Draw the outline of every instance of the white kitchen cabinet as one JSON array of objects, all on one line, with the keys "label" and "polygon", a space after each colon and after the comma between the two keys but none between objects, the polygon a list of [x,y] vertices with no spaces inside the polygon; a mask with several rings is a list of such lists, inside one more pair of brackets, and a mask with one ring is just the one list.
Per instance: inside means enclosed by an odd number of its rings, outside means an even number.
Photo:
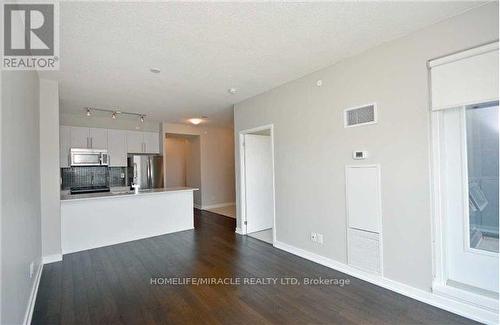
[{"label": "white kitchen cabinet", "polygon": [[109,167],[127,167],[127,131],[109,129],[107,133],[108,139],[108,153],[110,158]]},{"label": "white kitchen cabinet", "polygon": [[159,152],[159,134],[156,132],[143,132],[144,140],[144,152],[147,153],[154,153],[158,154]]},{"label": "white kitchen cabinet", "polygon": [[159,134],[156,132],[127,131],[127,149],[128,153],[160,153],[159,146]]},{"label": "white kitchen cabinet", "polygon": [[71,145],[71,136],[70,129],[72,129],[68,126],[60,126],[59,138],[60,152],[60,167],[63,168],[69,167],[69,157]]},{"label": "white kitchen cabinet", "polygon": [[89,129],[90,139],[90,148],[95,149],[108,149],[108,129],[98,128],[91,128]]},{"label": "white kitchen cabinet", "polygon": [[130,153],[143,153],[144,151],[143,132],[133,131],[127,131],[126,140],[127,138],[127,152]]},{"label": "white kitchen cabinet", "polygon": [[103,128],[72,127],[70,127],[70,142],[71,148],[107,149],[107,134],[108,130]]},{"label": "white kitchen cabinet", "polygon": [[70,127],[70,142],[71,148],[90,148],[90,135],[89,128],[83,127]]}]

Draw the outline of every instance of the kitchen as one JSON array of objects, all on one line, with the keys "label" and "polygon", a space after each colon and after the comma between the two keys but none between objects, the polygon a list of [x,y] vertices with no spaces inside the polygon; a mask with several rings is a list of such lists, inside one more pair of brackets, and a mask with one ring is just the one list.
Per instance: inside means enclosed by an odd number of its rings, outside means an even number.
[{"label": "kitchen", "polygon": [[[199,189],[192,187],[174,187],[166,188],[164,180],[163,139],[160,123],[152,121],[145,122],[146,115],[140,114],[110,111],[93,108],[85,108],[79,120],[86,119],[89,125],[98,124],[92,122],[93,115],[98,115],[99,120],[108,119],[107,125],[114,128],[79,126],[62,118],[59,132],[61,184],[61,242],[62,254],[70,253],[184,230],[193,229],[193,192]],[[133,128],[123,122],[137,123]]]}]

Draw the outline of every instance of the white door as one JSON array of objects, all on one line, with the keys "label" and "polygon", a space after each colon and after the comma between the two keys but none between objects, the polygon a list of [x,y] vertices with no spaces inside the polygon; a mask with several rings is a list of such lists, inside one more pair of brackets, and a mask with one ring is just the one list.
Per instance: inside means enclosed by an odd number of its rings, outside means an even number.
[{"label": "white door", "polygon": [[245,193],[246,209],[247,233],[259,231],[273,227],[273,185],[272,148],[271,137],[263,135],[254,135],[248,134],[244,136]]},{"label": "white door", "polygon": [[144,144],[143,143],[143,132],[131,131],[127,131],[127,149],[128,153],[143,153]]},{"label": "white door", "polygon": [[60,167],[62,168],[69,167],[69,163],[70,157],[69,159],[71,145],[71,141],[70,137],[71,137],[70,129],[72,129],[68,126],[60,126],[59,140],[60,148]]},{"label": "white door", "polygon": [[83,127],[71,127],[70,130],[70,134],[71,142],[70,140],[71,148],[90,148],[90,139],[89,128]]},{"label": "white door", "polygon": [[108,132],[108,153],[110,158],[109,165],[111,167],[127,167],[127,150],[126,131],[109,129]]},{"label": "white door", "polygon": [[144,132],[144,139],[145,147],[144,149],[146,153],[159,153],[159,134],[155,132]]},{"label": "white door", "polygon": [[107,149],[108,147],[108,140],[107,133],[108,135],[108,130],[103,128],[90,128],[90,147],[93,149]]},{"label": "white door", "polygon": [[499,124],[498,103],[492,106],[479,105],[450,109],[434,114],[441,114],[441,168],[443,180],[446,239],[448,280],[491,291],[498,292],[499,280],[498,250],[499,218]]}]

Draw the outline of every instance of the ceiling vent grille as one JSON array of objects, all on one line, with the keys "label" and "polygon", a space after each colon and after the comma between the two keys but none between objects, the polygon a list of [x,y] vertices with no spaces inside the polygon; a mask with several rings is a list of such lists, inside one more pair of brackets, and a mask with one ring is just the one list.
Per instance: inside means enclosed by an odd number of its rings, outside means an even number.
[{"label": "ceiling vent grille", "polygon": [[377,108],[375,103],[373,104],[363,105],[363,106],[345,109],[344,114],[344,123],[345,127],[351,127],[364,125],[373,124],[377,122]]}]

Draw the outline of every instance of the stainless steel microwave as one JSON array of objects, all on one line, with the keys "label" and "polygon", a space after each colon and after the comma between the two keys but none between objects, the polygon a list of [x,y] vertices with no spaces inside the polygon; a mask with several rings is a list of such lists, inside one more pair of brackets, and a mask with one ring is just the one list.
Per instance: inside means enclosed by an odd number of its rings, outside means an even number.
[{"label": "stainless steel microwave", "polygon": [[95,149],[73,148],[70,151],[70,160],[71,166],[108,166],[109,162],[109,156],[107,150]]}]

